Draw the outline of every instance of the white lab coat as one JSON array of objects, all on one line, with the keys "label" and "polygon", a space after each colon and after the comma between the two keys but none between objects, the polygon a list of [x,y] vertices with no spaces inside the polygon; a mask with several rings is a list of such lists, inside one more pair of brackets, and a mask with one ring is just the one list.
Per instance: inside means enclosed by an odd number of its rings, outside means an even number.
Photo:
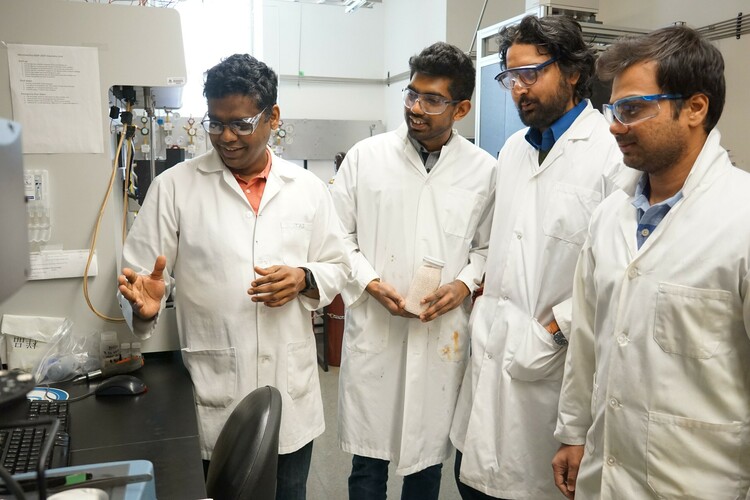
[{"label": "white lab coat", "polygon": [[[350,268],[343,244],[343,234],[325,184],[310,172],[274,156],[257,217],[232,174],[225,167],[214,149],[203,155],[177,165],[156,177],[124,245],[123,264],[140,273],[150,273],[157,255],[164,254],[176,285],[175,303],[182,356],[194,384],[203,459],[209,459],[222,426],[238,402],[253,389],[267,384],[278,388],[282,396],[282,414],[279,453],[295,452],[325,430],[318,374],[316,344],[312,329],[311,312],[329,303],[345,283]],[[279,264],[310,268],[317,282],[320,301],[301,296],[277,309],[251,302],[247,290],[255,276],[253,265],[264,267]],[[156,322],[134,321],[134,332],[148,337]]]},{"label": "white lab coat", "polygon": [[353,277],[342,293],[347,309],[339,391],[339,436],[341,448],[350,453],[394,461],[399,475],[407,475],[444,461],[451,452],[448,433],[468,353],[468,302],[429,323],[393,316],[363,289],[373,278],[380,278],[405,296],[413,275],[425,255],[444,260],[441,285],[460,279],[471,290],[475,289],[484,269],[494,199],[495,167],[493,158],[454,132],[431,172],[427,173],[414,146],[408,141],[406,125],[402,125],[398,130],[373,137],[356,144],[348,153],[332,187],[334,202],[348,235]]},{"label": "white lab coat", "polygon": [[462,482],[491,496],[518,499],[558,498],[560,494],[554,485],[549,464],[558,446],[553,435],[565,353],[544,328],[554,317],[566,335],[569,329],[572,282],[577,257],[584,240],[589,218],[594,209],[613,188],[613,177],[622,170],[621,155],[602,115],[589,104],[557,141],[542,164],[538,163],[538,152],[524,138],[527,128],[513,135],[500,152],[498,160],[497,199],[487,264],[484,294],[476,301],[471,319],[471,359],[463,383],[451,432],[452,443],[463,453],[460,476]]},{"label": "white lab coat", "polygon": [[587,243],[580,257],[575,279],[573,325],[555,437],[567,444],[585,444],[585,455],[577,478],[576,499],[651,498],[750,499],[750,338],[750,231],[746,230],[750,214],[750,175],[733,167],[715,129],[709,136],[684,185],[682,199],[676,203],[639,250],[636,242],[637,214],[631,203],[635,185],[612,195],[593,215]]}]

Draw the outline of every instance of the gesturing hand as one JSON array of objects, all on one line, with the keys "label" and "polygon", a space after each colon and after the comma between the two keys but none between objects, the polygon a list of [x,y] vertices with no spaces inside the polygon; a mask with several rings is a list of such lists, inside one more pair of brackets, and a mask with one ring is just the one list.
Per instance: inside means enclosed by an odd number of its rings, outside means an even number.
[{"label": "gesturing hand", "polygon": [[150,275],[140,275],[130,268],[124,268],[121,275],[118,278],[118,288],[122,295],[133,305],[134,313],[141,318],[147,320],[153,318],[159,312],[161,305],[161,301],[165,293],[165,282],[163,277],[163,273],[166,266],[166,256],[158,256],[155,262],[153,270]]}]

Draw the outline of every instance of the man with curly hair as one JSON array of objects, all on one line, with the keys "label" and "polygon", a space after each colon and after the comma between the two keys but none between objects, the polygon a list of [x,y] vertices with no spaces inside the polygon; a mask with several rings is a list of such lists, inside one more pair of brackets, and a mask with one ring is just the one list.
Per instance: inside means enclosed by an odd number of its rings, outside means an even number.
[{"label": "man with curly hair", "polygon": [[499,153],[496,202],[483,295],[475,303],[471,320],[471,360],[462,385],[450,438],[458,450],[454,474],[463,499],[553,499],[560,496],[548,471],[557,446],[553,434],[571,314],[570,302],[573,273],[591,213],[611,189],[612,177],[621,170],[621,155],[604,118],[589,101],[594,64],[594,52],[583,40],[581,28],[575,20],[566,16],[526,17],[517,25],[506,27],[500,33],[501,72],[495,77],[503,91],[510,91],[522,122],[529,127],[511,136]]}]

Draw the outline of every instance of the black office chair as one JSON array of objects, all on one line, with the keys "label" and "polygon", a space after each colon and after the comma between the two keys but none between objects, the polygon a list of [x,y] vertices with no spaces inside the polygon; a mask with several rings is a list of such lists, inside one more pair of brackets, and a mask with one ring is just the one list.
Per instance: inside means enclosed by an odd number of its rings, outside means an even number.
[{"label": "black office chair", "polygon": [[232,500],[245,499],[262,500],[275,499],[278,455],[278,443],[282,406],[280,393],[275,387],[265,386],[253,391],[244,398],[233,411],[222,429],[213,451],[207,475],[206,486],[208,496],[216,500]]}]

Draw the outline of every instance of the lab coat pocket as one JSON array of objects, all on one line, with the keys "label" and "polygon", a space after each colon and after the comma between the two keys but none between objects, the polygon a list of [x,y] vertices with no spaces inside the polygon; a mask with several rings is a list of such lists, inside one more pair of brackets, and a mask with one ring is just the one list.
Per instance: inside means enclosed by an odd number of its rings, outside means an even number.
[{"label": "lab coat pocket", "polygon": [[527,328],[519,332],[521,336],[506,369],[512,378],[519,380],[530,382],[542,380],[557,380],[562,378],[563,373],[566,349],[562,348],[556,344],[549,333],[532,317]]},{"label": "lab coat pocket", "polygon": [[367,353],[381,353],[386,347],[388,342],[391,317],[390,313],[375,299],[365,292],[366,299],[347,310],[344,344],[347,349],[358,352]]},{"label": "lab coat pocket", "polygon": [[237,387],[237,370],[236,351],[234,347],[221,349],[193,350],[186,348],[182,348],[182,357],[193,382],[196,403],[201,406],[216,408],[224,408],[234,401]]},{"label": "lab coat pocket", "polygon": [[282,248],[282,256],[285,264],[294,267],[302,265],[308,262],[308,252],[312,236],[312,232],[313,224],[304,222],[281,222]]},{"label": "lab coat pocket", "polygon": [[579,245],[584,243],[591,215],[602,199],[601,193],[583,187],[561,183],[556,183],[552,188],[547,206],[543,217],[542,226],[545,235]]},{"label": "lab coat pocket", "polygon": [[287,349],[287,391],[290,397],[294,400],[302,397],[309,393],[315,386],[315,377],[317,373],[317,354],[315,348],[315,339],[311,335],[307,340],[288,344]]},{"label": "lab coat pocket", "polygon": [[474,235],[482,207],[484,203],[485,197],[460,188],[451,187],[440,191],[440,198],[441,226],[446,233],[466,239],[471,239]]},{"label": "lab coat pocket", "polygon": [[727,290],[703,289],[665,283],[660,283],[657,290],[655,319],[653,336],[655,341],[665,352],[693,358],[704,359],[711,358],[721,346],[724,336],[730,331],[731,305],[732,294]]},{"label": "lab coat pocket", "polygon": [[431,329],[437,327],[438,338],[437,347],[439,359],[444,362],[459,363],[467,360],[467,355],[469,340],[468,330],[467,325],[468,321],[467,316],[463,310],[463,306],[459,306],[456,310],[452,311],[428,324],[432,324]]},{"label": "lab coat pocket", "polygon": [[741,463],[742,423],[736,422],[719,424],[654,412],[649,412],[646,465],[648,484],[660,498],[708,498],[715,500],[741,498],[740,489],[741,478],[746,476],[746,471],[742,471]]}]

